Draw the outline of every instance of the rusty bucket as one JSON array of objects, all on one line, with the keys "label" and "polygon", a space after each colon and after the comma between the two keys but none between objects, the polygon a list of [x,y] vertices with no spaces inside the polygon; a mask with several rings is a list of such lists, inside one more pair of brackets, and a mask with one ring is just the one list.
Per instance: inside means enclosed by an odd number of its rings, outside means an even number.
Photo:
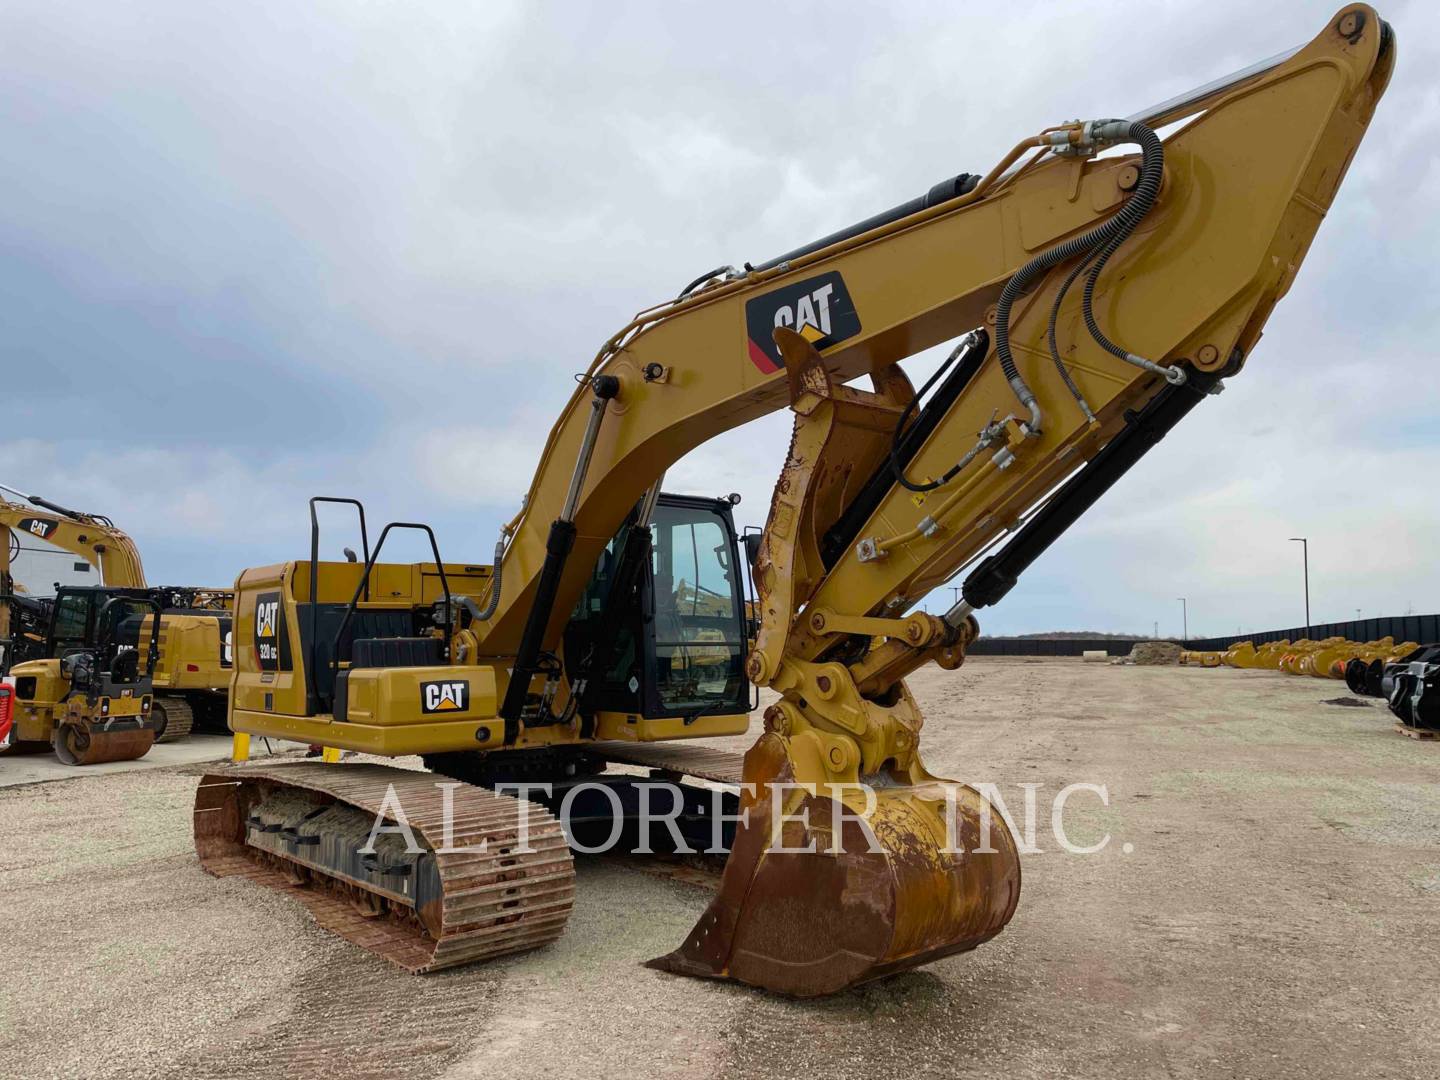
[{"label": "rusty bucket", "polygon": [[[738,827],[719,892],[680,948],[650,964],[678,974],[731,979],[797,997],[824,995],[974,948],[999,933],[1013,914],[1019,897],[1020,869],[1014,840],[999,814],[991,815],[976,790],[928,775],[917,763],[905,777],[890,774],[869,778],[875,801],[869,813],[860,792],[846,792],[838,822],[836,802],[829,791],[807,792],[781,786],[795,781],[784,738],[766,733],[745,756],[742,812],[749,816]],[[981,815],[988,817],[988,844],[981,844]],[[785,798],[782,816],[774,803]]]}]

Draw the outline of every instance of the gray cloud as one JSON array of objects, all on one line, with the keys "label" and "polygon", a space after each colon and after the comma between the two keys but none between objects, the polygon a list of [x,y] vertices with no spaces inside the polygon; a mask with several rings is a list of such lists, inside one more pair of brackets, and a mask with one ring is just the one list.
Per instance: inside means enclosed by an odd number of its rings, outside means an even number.
[{"label": "gray cloud", "polygon": [[[947,174],[986,167],[1022,133],[1067,117],[1131,111],[1314,35],[1331,9],[1310,3],[1045,5],[857,4],[602,5],[109,4],[76,10],[16,0],[0,11],[0,232],[8,434],[0,438],[0,479],[113,515],[139,539],[153,578],[212,581],[304,550],[306,495],[365,492],[376,514],[435,520],[448,550],[481,555],[524,489],[546,428],[597,345],[634,312],[716,263],[763,259],[916,193]],[[1404,3],[1383,11],[1400,32],[1399,72],[1329,220],[1246,372],[1111,493],[984,622],[993,631],[1087,625],[1142,630],[1190,595],[1200,631],[1295,622],[1299,580],[1287,535],[1314,535],[1317,617],[1440,606],[1433,559],[1440,516],[1413,477],[1435,446],[1436,392],[1427,380],[1437,321],[1435,251],[1440,249],[1440,90],[1433,81],[1440,24],[1432,4]],[[671,471],[671,485],[743,492],[749,520],[761,521],[789,431],[783,415],[714,441]]]}]

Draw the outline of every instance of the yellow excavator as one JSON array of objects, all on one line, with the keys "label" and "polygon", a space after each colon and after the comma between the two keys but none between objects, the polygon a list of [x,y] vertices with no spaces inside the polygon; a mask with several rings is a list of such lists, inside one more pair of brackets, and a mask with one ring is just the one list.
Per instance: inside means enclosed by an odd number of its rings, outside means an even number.
[{"label": "yellow excavator", "polygon": [[[231,590],[147,585],[140,554],[133,540],[107,517],[73,510],[47,499],[0,484],[0,488],[23,501],[0,500],[0,671],[13,684],[12,729],[0,748],[22,753],[55,750],[69,764],[140,758],[153,744],[186,738],[197,720],[216,725],[223,719],[231,665]],[[99,672],[118,659],[124,673],[131,662],[122,655],[133,650],[146,657],[153,637],[156,651],[134,676],[144,680],[143,694],[127,683],[120,692],[145,702],[144,733],[124,733],[113,712],[93,715],[80,703],[94,697],[93,709],[112,707],[73,683],[70,673],[79,661],[65,659],[71,654],[85,653],[84,677],[99,684]],[[11,569],[28,541],[42,554],[69,554],[76,573],[94,574],[94,585],[57,585],[54,596],[29,595],[15,580]]]},{"label": "yellow excavator", "polygon": [[[422,755],[429,772],[365,763],[244,764],[207,774],[197,790],[193,830],[204,867],[293,889],[325,926],[415,972],[542,946],[560,935],[574,898],[571,853],[550,808],[597,786],[625,808],[638,778],[611,763],[742,786],[719,890],[689,936],[655,966],[686,975],[733,979],[794,996],[825,994],[976,947],[1000,932],[1018,905],[1021,873],[1014,840],[975,790],[932,774],[921,753],[923,719],[904,677],[927,663],[954,670],[979,631],[973,612],[999,601],[1034,560],[1178,422],[1243,370],[1273,306],[1286,292],[1365,132],[1396,58],[1391,29],[1365,4],[1343,8],[1307,45],[1127,118],[1056,123],[1022,139],[984,174],[949,178],[914,200],[774,259],[704,274],[672,300],[641,312],[603,345],[550,433],[521,511],[505,528],[492,564],[445,561],[428,526],[387,524],[359,561],[321,561],[313,508],[310,558],[245,570],[237,580],[235,669],[229,711],[240,758],[250,735],[275,736],[378,756]],[[664,472],[706,439],[789,405],[795,428],[752,565],[761,619],[747,656],[741,558],[727,500],[662,494]],[[761,735],[743,758],[685,740],[746,732],[753,687],[774,691]],[[399,529],[420,532],[433,557],[416,565],[382,561],[386,541]],[[918,392],[900,362],[922,350],[959,342]],[[942,618],[917,609],[920,600],[968,567],[960,598]],[[520,780],[550,785],[531,801],[497,790]],[[711,824],[686,802],[677,825]]]}]

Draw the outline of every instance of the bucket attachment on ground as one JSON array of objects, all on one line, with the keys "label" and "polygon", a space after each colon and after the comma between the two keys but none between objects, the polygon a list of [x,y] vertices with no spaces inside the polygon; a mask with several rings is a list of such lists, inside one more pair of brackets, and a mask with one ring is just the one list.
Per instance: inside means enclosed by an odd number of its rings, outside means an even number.
[{"label": "bucket attachment on ground", "polygon": [[[651,966],[686,975],[733,979],[774,991],[803,997],[827,994],[976,947],[1000,932],[1013,914],[1019,897],[1020,869],[1014,840],[1001,817],[990,814],[977,790],[931,777],[916,760],[908,776],[896,773],[868,778],[875,802],[867,814],[865,792],[849,788],[835,792],[845,810],[836,816],[837,799],[820,784],[813,795],[797,787],[786,739],[769,732],[745,755],[745,793],[741,806],[748,819],[739,826],[719,892],[679,950],[651,962]],[[947,791],[952,793],[954,826],[948,824]],[[988,844],[982,843],[982,815],[988,818]]]}]

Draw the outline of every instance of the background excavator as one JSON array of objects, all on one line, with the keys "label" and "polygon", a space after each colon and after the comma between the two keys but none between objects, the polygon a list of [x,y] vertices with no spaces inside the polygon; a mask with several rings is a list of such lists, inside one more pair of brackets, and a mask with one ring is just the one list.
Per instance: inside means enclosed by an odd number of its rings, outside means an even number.
[{"label": "background excavator", "polygon": [[[387,756],[421,754],[431,773],[367,764],[246,765],[205,776],[196,794],[195,833],[200,860],[212,872],[292,885],[324,925],[416,972],[539,946],[560,935],[573,900],[572,856],[550,809],[583,778],[633,807],[635,775],[604,770],[612,762],[745,786],[718,893],[687,939],[655,966],[800,995],[824,994],[975,947],[1002,931],[1019,902],[1020,871],[1014,839],[997,819],[981,847],[981,795],[930,773],[921,755],[922,716],[904,677],[929,662],[953,670],[979,631],[973,612],[1001,600],[1020,573],[1178,422],[1244,368],[1273,306],[1287,290],[1367,128],[1396,58],[1392,31],[1367,5],[1350,5],[1305,46],[1122,120],[1059,123],[1023,139],[983,176],[960,174],[902,205],[777,258],[704,274],[671,301],[643,311],[603,345],[549,436],[522,510],[505,528],[492,565],[445,561],[428,526],[391,522],[371,547],[360,508],[363,561],[322,561],[313,501],[310,558],[244,571],[236,583],[236,661],[230,715],[239,757],[252,733]],[[742,558],[727,501],[661,493],[665,470],[706,439],[789,404],[795,432],[753,560],[760,626],[747,647]],[[744,760],[683,739],[745,732],[755,686],[779,694]],[[415,565],[380,560],[395,530],[419,531],[433,558]],[[959,344],[918,392],[900,362],[947,341]],[[960,599],[942,618],[915,610],[921,599],[968,567]],[[398,822],[401,809],[419,844],[362,844],[377,818]],[[535,805],[495,789],[517,779],[551,784]],[[707,821],[686,790],[675,824],[684,836]],[[434,772],[467,782],[441,789]]]},{"label": "background excavator", "polygon": [[[224,715],[231,663],[230,650],[232,592],[227,589],[147,585],[138,547],[108,517],[71,510],[47,499],[0,486],[25,502],[0,501],[0,673],[13,685],[12,728],[1,748],[23,753],[55,749],[71,764],[142,757],[153,742],[184,739],[197,721],[219,727]],[[65,703],[91,696],[70,678],[66,655],[85,652],[87,671],[107,670],[129,650],[145,655],[153,637],[157,654],[140,668],[146,683],[142,697],[146,698],[145,734],[123,736],[112,716],[80,716]],[[22,551],[42,560],[58,556],[70,558],[69,578],[82,573],[95,579],[92,585],[53,584],[53,592],[19,586],[12,571]],[[73,748],[85,740],[84,754]],[[67,729],[71,750],[65,750]]]}]

